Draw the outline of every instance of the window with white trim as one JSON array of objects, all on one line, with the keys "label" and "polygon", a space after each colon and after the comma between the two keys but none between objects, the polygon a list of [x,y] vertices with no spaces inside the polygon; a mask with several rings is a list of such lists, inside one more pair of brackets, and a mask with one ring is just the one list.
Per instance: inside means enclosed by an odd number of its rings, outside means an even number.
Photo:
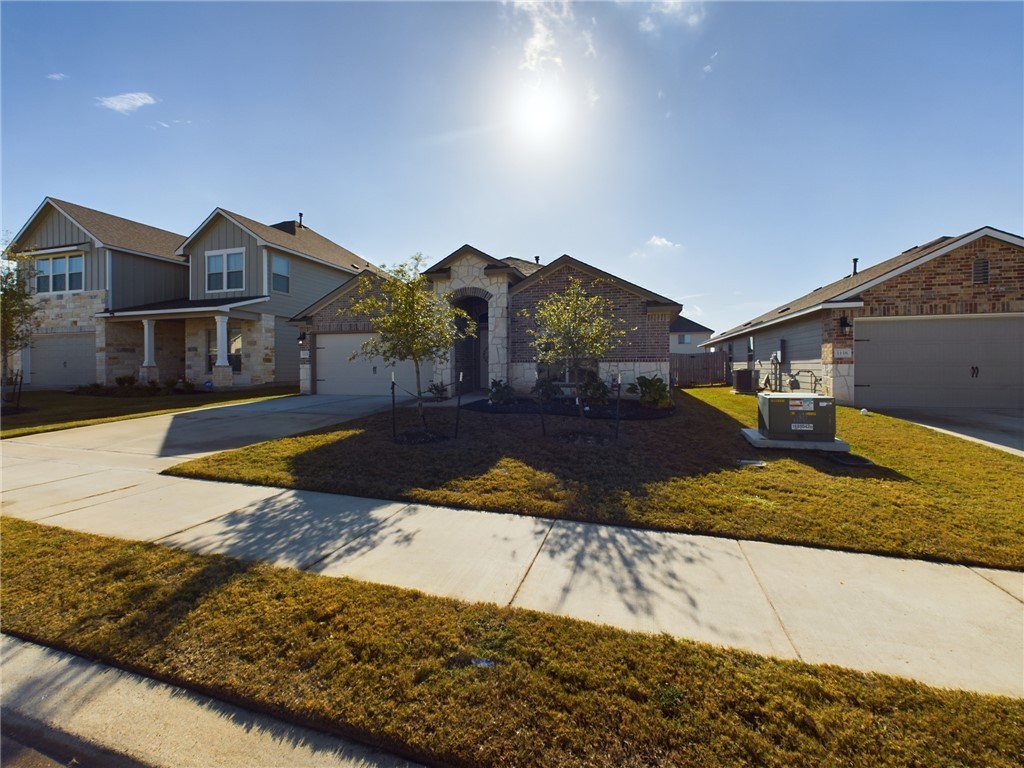
[{"label": "window with white trim", "polygon": [[206,252],[206,261],[207,273],[206,288],[207,292],[230,291],[236,291],[244,289],[244,249],[224,249],[226,250],[210,251]]},{"label": "window with white trim", "polygon": [[289,261],[285,256],[273,255],[271,270],[272,274],[271,281],[272,290],[279,292],[290,293],[290,265]]},{"label": "window with white trim", "polygon": [[35,262],[36,275],[35,280],[37,293],[50,293],[70,291],[81,291],[84,287],[84,258],[81,254],[65,256],[56,256],[48,258],[38,258]]}]

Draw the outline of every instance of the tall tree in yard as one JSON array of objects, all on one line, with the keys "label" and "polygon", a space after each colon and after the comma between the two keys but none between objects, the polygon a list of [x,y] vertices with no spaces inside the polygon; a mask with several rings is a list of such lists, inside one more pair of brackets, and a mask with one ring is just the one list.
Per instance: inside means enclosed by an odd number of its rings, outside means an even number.
[{"label": "tall tree in yard", "polygon": [[0,354],[2,358],[2,381],[6,384],[8,377],[9,356],[28,345],[32,333],[36,326],[35,309],[31,285],[34,274],[34,262],[31,253],[18,252],[15,244],[9,243],[3,248],[2,259],[0,263],[0,330],[2,334]]},{"label": "tall tree in yard", "polygon": [[411,360],[415,368],[416,392],[421,423],[426,427],[422,397],[421,366],[425,361],[445,362],[457,340],[475,335],[476,325],[467,313],[451,305],[450,294],[437,295],[426,276],[421,273],[422,255],[418,254],[406,262],[384,270],[383,276],[364,273],[359,278],[358,299],[350,305],[346,314],[367,318],[374,333],[352,357],[380,358],[388,365]]},{"label": "tall tree in yard", "polygon": [[[572,277],[565,291],[554,291],[538,302],[532,317],[534,327],[527,329],[539,363],[550,365],[562,363],[577,376],[581,367],[594,364],[608,353],[627,333],[613,313],[613,301],[597,293],[589,293],[578,279]],[[583,399],[578,397],[579,415],[583,417]],[[531,319],[531,314],[524,310],[522,315]]]}]

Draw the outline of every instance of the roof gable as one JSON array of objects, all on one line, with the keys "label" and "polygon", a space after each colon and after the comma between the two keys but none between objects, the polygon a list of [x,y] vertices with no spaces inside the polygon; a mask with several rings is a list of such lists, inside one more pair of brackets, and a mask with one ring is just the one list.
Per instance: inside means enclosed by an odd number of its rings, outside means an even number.
[{"label": "roof gable", "polygon": [[447,256],[424,271],[425,275],[439,275],[445,273],[454,262],[467,257],[476,258],[485,262],[486,267],[501,269],[510,267],[510,265],[468,244],[464,244]]},{"label": "roof gable", "polygon": [[89,235],[98,246],[153,257],[167,259],[179,262],[184,260],[175,252],[186,237],[179,234],[47,196],[15,237],[15,243],[33,227],[45,209],[52,208],[64,216]]},{"label": "roof gable", "polygon": [[679,315],[670,323],[669,331],[675,333],[713,333],[712,329],[706,327],[683,315]]},{"label": "roof gable", "polygon": [[291,220],[273,225],[266,225],[241,215],[218,207],[203,222],[178,248],[178,254],[184,254],[189,246],[208,225],[218,216],[223,217],[255,238],[259,245],[270,247],[337,267],[351,273],[356,273],[366,270],[379,273],[378,267],[300,223]]},{"label": "roof gable", "polygon": [[856,301],[860,293],[983,237],[992,237],[1024,248],[1024,238],[990,227],[983,227],[955,237],[944,236],[907,250],[894,257],[859,271],[804,295],[724,332],[715,337],[715,341],[746,334],[757,328],[773,324],[817,310],[841,306],[845,302]]},{"label": "roof gable", "polygon": [[608,280],[643,299],[650,305],[676,309],[677,314],[682,308],[680,304],[670,299],[578,260],[568,255],[564,255],[538,270],[510,289],[510,293],[514,293],[524,289],[567,267],[571,267],[588,274],[597,279]]}]

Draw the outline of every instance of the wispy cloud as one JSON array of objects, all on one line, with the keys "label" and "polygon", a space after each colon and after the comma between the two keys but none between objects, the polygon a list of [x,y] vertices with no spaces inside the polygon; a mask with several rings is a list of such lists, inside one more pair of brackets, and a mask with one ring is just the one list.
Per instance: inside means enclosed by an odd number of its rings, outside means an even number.
[{"label": "wispy cloud", "polygon": [[646,243],[647,246],[658,248],[683,248],[680,244],[675,243],[664,237],[657,235],[653,235]]},{"label": "wispy cloud", "polygon": [[[550,64],[562,69],[563,58],[556,31],[574,18],[570,4],[567,0],[559,2],[537,2],[533,0],[514,0],[513,5],[515,12],[523,14],[530,22],[532,29],[530,37],[525,42],[520,68],[533,72],[539,72]],[[588,44],[593,48],[593,42],[591,37]]]},{"label": "wispy cloud", "polygon": [[46,74],[46,78],[53,81],[61,81],[66,79],[69,77],[65,73],[57,72]]},{"label": "wispy cloud", "polygon": [[132,92],[112,96],[102,97],[97,97],[98,105],[99,106],[124,114],[129,114],[144,106],[151,105],[157,103],[156,99],[148,93],[142,92]]},{"label": "wispy cloud", "polygon": [[707,14],[702,0],[661,0],[647,6],[647,13],[639,23],[639,29],[646,33],[653,34],[659,31],[661,22],[676,24],[684,24],[692,28],[698,27]]},{"label": "wispy cloud", "polygon": [[635,261],[644,262],[652,259],[663,258],[675,253],[681,252],[685,248],[680,244],[676,243],[665,237],[655,234],[650,237],[641,247],[635,249],[629,254],[629,258]]},{"label": "wispy cloud", "polygon": [[713,70],[713,64],[712,64],[718,55],[717,51],[713,53],[708,62],[703,68],[703,72],[706,74],[710,74]]}]

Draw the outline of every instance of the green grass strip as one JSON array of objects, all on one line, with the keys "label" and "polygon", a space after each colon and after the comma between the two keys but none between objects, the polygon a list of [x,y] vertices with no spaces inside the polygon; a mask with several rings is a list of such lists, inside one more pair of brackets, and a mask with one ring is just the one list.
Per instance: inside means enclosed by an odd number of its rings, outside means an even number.
[{"label": "green grass strip", "polygon": [[636,634],[532,612],[428,597],[420,593],[84,534],[3,517],[2,587],[3,631],[172,682],[290,720],[357,737],[430,763],[460,766],[766,766],[1019,766],[1024,750],[1024,701],[936,689],[892,677],[770,659],[659,636]]}]

